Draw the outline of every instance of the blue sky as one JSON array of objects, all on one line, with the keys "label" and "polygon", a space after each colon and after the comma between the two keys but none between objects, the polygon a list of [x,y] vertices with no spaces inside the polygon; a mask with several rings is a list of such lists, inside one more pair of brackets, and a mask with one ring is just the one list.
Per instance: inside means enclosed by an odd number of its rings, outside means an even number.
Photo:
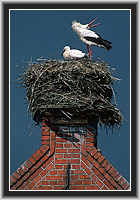
[{"label": "blue sky", "polygon": [[[103,38],[112,42],[112,51],[107,51],[104,49],[96,47],[91,47],[93,55],[93,58],[100,57],[112,67],[116,69],[113,75],[123,80],[119,83],[114,83],[114,89],[116,92],[117,104],[122,113],[124,118],[122,126],[119,130],[109,131],[107,135],[104,128],[98,130],[98,145],[106,159],[129,181],[130,179],[130,15],[129,10],[11,10],[10,17],[10,81],[16,80],[22,72],[21,67],[15,67],[15,65],[25,65],[30,59],[33,54],[33,61],[42,56],[46,58],[64,59],[61,56],[64,46],[68,45],[72,48],[78,49],[87,52],[86,45],[80,41],[76,33],[72,30],[71,26],[72,20],[76,20],[84,24],[88,23],[98,16],[97,22],[101,22],[101,25],[91,28]],[[30,134],[33,128],[32,124],[33,122],[29,116],[27,116],[27,104],[25,98],[25,88],[17,88],[16,85],[11,83],[10,86],[10,172],[11,174],[41,146],[41,126],[37,127],[33,132],[31,137]]]}]

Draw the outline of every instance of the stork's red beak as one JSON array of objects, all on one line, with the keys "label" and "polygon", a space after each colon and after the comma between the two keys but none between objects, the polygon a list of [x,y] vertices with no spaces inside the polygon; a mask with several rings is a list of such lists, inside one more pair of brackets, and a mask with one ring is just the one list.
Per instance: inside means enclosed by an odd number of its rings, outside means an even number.
[{"label": "stork's red beak", "polygon": [[90,28],[98,25],[102,23],[98,23],[93,25],[90,25],[98,19],[98,17],[96,18],[88,24],[88,28],[89,26]]}]

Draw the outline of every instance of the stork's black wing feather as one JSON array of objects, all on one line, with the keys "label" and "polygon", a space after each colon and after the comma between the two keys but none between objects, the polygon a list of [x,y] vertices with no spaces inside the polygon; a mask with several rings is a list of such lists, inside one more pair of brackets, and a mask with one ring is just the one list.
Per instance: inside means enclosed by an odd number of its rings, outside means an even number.
[{"label": "stork's black wing feather", "polygon": [[102,45],[103,46],[108,50],[109,50],[113,47],[111,45],[112,43],[111,42],[101,38],[101,37],[94,38],[94,37],[87,36],[83,38],[87,39],[86,40],[93,42],[98,45]]}]

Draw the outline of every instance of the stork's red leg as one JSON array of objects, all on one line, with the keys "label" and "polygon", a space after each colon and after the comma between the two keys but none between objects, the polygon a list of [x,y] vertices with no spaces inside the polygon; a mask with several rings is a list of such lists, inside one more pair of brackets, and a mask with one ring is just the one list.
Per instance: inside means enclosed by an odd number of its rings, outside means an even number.
[{"label": "stork's red leg", "polygon": [[88,56],[89,58],[89,45],[87,43],[87,46]]},{"label": "stork's red leg", "polygon": [[89,46],[90,56],[90,61],[91,59],[91,54],[92,56],[91,48]]}]

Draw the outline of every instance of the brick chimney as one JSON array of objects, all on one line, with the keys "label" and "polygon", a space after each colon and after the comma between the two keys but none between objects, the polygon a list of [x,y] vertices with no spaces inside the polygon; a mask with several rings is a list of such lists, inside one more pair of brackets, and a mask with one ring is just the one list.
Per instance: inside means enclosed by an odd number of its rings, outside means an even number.
[{"label": "brick chimney", "polygon": [[57,119],[59,118],[49,120],[45,119],[42,123],[42,130],[41,147],[27,160],[11,175],[10,182],[11,190],[129,190],[130,186],[126,179],[113,167],[97,149],[97,122],[95,121],[83,119],[70,120],[66,119]]}]

